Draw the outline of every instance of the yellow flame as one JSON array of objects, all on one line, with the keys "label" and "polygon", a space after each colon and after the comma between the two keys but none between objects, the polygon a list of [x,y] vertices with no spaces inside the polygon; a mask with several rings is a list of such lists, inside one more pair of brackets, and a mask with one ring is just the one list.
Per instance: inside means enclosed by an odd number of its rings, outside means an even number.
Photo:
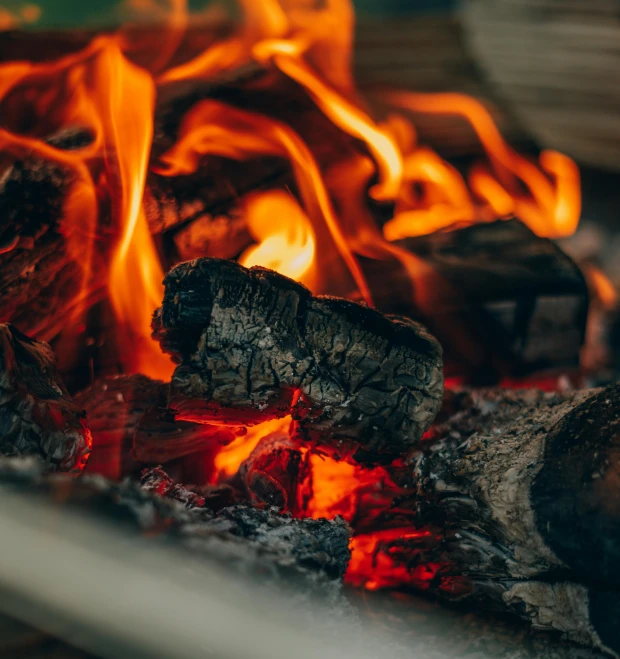
[{"label": "yellow flame", "polygon": [[245,199],[243,207],[249,231],[258,244],[247,249],[240,258],[240,262],[247,267],[258,265],[272,269],[311,286],[309,272],[313,264],[315,252],[315,236],[309,219],[292,195],[275,190],[249,196]]}]

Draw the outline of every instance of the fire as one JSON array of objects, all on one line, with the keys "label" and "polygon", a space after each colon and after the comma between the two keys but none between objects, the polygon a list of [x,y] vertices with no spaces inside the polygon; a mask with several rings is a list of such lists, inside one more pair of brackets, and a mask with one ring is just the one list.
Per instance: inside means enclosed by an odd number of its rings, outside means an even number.
[{"label": "fire", "polygon": [[245,199],[244,208],[248,229],[258,244],[247,249],[239,259],[244,266],[262,265],[311,286],[312,276],[311,270],[314,261],[315,247],[315,237],[310,220],[293,197],[282,191],[273,191],[249,196]]},{"label": "fire", "polygon": [[[81,286],[75,300],[67,301],[67,324],[75,328],[83,323],[95,292],[104,291],[117,323],[116,336],[122,370],[169,380],[174,366],[150,338],[150,319],[161,301],[163,270],[175,259],[152,236],[143,200],[148,172],[168,177],[191,175],[217,156],[242,163],[270,156],[287,162],[294,177],[292,191],[278,185],[235,200],[253,242],[238,256],[241,264],[267,266],[304,283],[317,293],[329,293],[343,272],[357,288],[349,294],[372,305],[372,291],[359,259],[400,260],[412,280],[417,306],[423,310],[454,293],[445,288],[420,285],[434,274],[399,241],[460,225],[516,215],[540,236],[559,237],[574,233],[580,216],[580,173],[572,159],[553,151],[542,151],[537,162],[516,152],[501,136],[487,108],[478,100],[456,93],[430,94],[384,89],[368,100],[356,91],[351,71],[354,16],[349,0],[309,3],[304,0],[239,0],[244,19],[236,29],[221,30],[204,52],[183,52],[185,32],[194,19],[185,0],[128,0],[126,11],[156,15],[168,22],[156,47],[128,32],[96,37],[82,50],[48,63],[14,62],[0,64],[0,103],[3,111],[0,150],[12,160],[34,155],[70,170],[73,178],[63,208],[62,228],[68,254],[81,268]],[[347,581],[371,589],[412,584],[420,587],[441,575],[442,565],[429,564],[410,569],[399,557],[399,541],[435,542],[432,530],[416,527],[411,511],[402,511],[397,528],[382,526],[382,514],[395,510],[403,493],[384,468],[367,469],[325,455],[295,439],[307,469],[299,486],[300,516],[343,517],[353,526],[352,555]],[[247,65],[266,71],[265,86],[283,79],[292,82],[353,147],[341,160],[322,166],[310,137],[269,112],[236,106],[208,96],[192,105],[182,119],[175,142],[151,155],[158,98],[181,84],[217,82],[219,76]],[[412,118],[419,113],[458,116],[472,126],[486,157],[464,173],[419,140]],[[256,425],[217,452],[210,477],[212,484],[230,481],[260,442],[279,433],[290,441],[293,423],[290,416]],[[68,151],[52,145],[47,138],[65,129],[85,129],[92,138],[87,145]],[[37,7],[24,5],[15,13],[0,12],[0,29],[38,19]],[[616,304],[616,292],[594,271],[591,279],[604,303]],[[222,27],[222,16],[213,10],[200,17],[206,24]],[[380,223],[375,209],[392,214]],[[34,115],[34,128],[21,120]]]},{"label": "fire", "polygon": [[271,434],[279,432],[287,435],[291,420],[291,416],[267,421],[247,429],[247,434],[243,435],[221,449],[215,457],[214,466],[213,482],[217,483],[235,475],[243,461],[247,459],[259,442]]}]

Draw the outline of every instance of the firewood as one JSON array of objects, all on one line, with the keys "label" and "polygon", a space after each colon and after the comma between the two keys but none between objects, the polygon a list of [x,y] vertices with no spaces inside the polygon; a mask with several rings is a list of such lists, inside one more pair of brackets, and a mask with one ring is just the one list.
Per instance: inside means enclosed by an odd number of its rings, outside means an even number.
[{"label": "firewood", "polygon": [[81,267],[68,257],[62,225],[62,212],[65,196],[72,183],[71,175],[60,166],[30,158],[14,164],[0,179],[0,216],[2,220],[0,231],[0,288],[2,292],[2,308],[0,312],[0,321],[10,321],[24,331],[46,336],[45,332],[67,313],[66,303],[79,291]]},{"label": "firewood", "polygon": [[1,324],[0,332],[0,454],[7,456],[37,456],[43,460],[47,471],[58,471],[79,474],[83,469],[90,453],[92,438],[79,407],[71,399],[56,369],[56,357],[48,345],[28,338],[11,325]]},{"label": "firewood", "polygon": [[238,436],[245,434],[245,428],[227,428],[219,426],[212,426],[176,420],[170,410],[156,407],[147,411],[138,423],[133,436],[133,449],[132,454],[135,460],[144,463],[164,463],[196,453],[201,452],[210,446],[215,452],[220,447],[230,443]]},{"label": "firewood", "polygon": [[610,621],[620,603],[619,581],[616,566],[620,554],[617,440],[620,428],[620,384],[601,390],[582,390],[568,394],[546,393],[539,391],[484,390],[448,396],[444,412],[428,437],[429,441],[411,456],[409,466],[393,473],[402,489],[394,500],[394,516],[387,510],[381,518],[395,524],[410,524],[413,532],[381,543],[378,549],[411,577],[410,585],[445,600],[469,603],[515,613],[541,628],[562,630],[571,639],[597,646],[602,643],[620,652],[620,636]]},{"label": "firewood", "polygon": [[388,317],[362,305],[336,298],[313,297],[305,287],[277,273],[261,268],[247,269],[233,262],[204,258],[176,266],[166,275],[163,306],[155,312],[153,323],[154,335],[164,350],[180,362],[171,381],[170,405],[179,420],[247,425],[293,413],[298,422],[300,432],[307,437],[329,438],[332,443],[355,446],[355,459],[370,462],[398,454],[416,443],[431,423],[439,407],[443,391],[441,347],[420,325],[406,319]]},{"label": "firewood", "polygon": [[[443,345],[447,376],[459,376],[474,385],[491,385],[503,378],[519,378],[547,372],[565,372],[577,368],[588,316],[588,291],[584,277],[578,266],[550,240],[537,236],[517,218],[469,226],[398,241],[397,244],[422,260],[432,274],[417,283],[428,290],[449,286],[455,295],[438,296],[432,307],[422,310],[416,307],[409,278],[400,264],[363,260],[363,267],[372,286],[375,303],[383,312],[403,314],[423,323]],[[470,344],[464,341],[465,329],[475,338]]]},{"label": "firewood", "polygon": [[167,384],[139,375],[111,377],[101,379],[74,397],[75,403],[85,411],[87,420],[93,439],[92,451],[86,473],[97,473],[112,479],[119,479],[140,469],[142,465],[131,456],[134,436],[139,423],[146,412],[161,401],[165,401]]}]

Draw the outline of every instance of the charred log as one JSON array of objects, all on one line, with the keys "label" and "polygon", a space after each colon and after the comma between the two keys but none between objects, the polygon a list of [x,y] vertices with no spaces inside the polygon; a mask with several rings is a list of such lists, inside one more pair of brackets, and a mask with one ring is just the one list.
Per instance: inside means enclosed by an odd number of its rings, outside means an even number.
[{"label": "charred log", "polygon": [[[537,236],[518,219],[480,224],[398,241],[398,244],[427,264],[432,275],[417,283],[428,290],[439,290],[447,284],[455,295],[439,297],[431,309],[418,310],[412,297],[409,277],[398,263],[362,261],[370,282],[374,282],[373,295],[378,306],[383,312],[402,314],[423,322],[443,345],[447,376],[462,376],[473,384],[495,384],[502,378],[519,378],[545,372],[577,368],[583,343],[588,312],[588,290],[582,273],[575,263],[550,240]],[[464,341],[465,329],[475,338],[469,346]]]},{"label": "charred log", "polygon": [[11,322],[25,331],[39,333],[52,325],[67,312],[66,303],[78,292],[81,269],[66,253],[66,244],[62,229],[62,220],[64,201],[72,182],[70,174],[59,166],[33,159],[16,162],[0,179],[0,216],[2,220],[0,231],[0,287],[3,297],[0,320]]},{"label": "charred log", "polygon": [[166,409],[169,385],[140,374],[129,376],[108,377],[98,381],[75,397],[76,404],[85,410],[93,440],[92,452],[87,469],[88,473],[96,473],[112,479],[117,479],[140,472],[145,465],[178,463],[175,475],[181,478],[193,480],[185,467],[191,467],[189,460],[187,465],[180,464],[185,457],[204,452],[211,448],[211,452],[233,440],[244,429],[231,429],[201,425],[175,420]]},{"label": "charred log", "polygon": [[176,420],[170,410],[161,408],[151,408],[142,418],[139,422],[133,437],[133,458],[142,463],[164,463],[202,451],[209,447],[215,450],[230,443],[238,436],[244,434],[245,428],[224,428],[220,426],[212,426]]},{"label": "charred log", "polygon": [[92,452],[86,472],[97,473],[112,479],[118,479],[139,470],[141,466],[131,455],[135,433],[142,418],[148,410],[165,402],[167,385],[160,381],[153,380],[143,375],[134,375],[105,378],[96,382],[87,389],[74,396],[75,403],[85,411],[93,439]]},{"label": "charred log", "polygon": [[30,339],[10,325],[4,324],[0,326],[0,454],[7,456],[37,456],[44,462],[46,471],[58,471],[76,474],[82,471],[90,454],[92,439],[80,409],[71,399],[56,370],[56,357],[47,344]]},{"label": "charred log", "polygon": [[616,566],[620,550],[617,501],[619,497],[617,447],[620,425],[620,385],[603,390],[586,390],[564,395],[534,391],[489,390],[448,397],[445,408],[450,410],[433,429],[434,440],[411,457],[412,472],[400,474],[399,484],[413,492],[399,498],[395,506],[399,511],[411,510],[410,523],[421,532],[388,540],[379,548],[411,576],[410,585],[449,601],[470,602],[486,607],[513,612],[533,622],[536,627],[561,630],[576,641],[620,652],[620,638],[610,617],[620,603],[620,590]]},{"label": "charred log", "polygon": [[293,413],[303,436],[329,438],[331,442],[355,445],[356,459],[370,462],[398,454],[416,443],[431,423],[439,407],[443,390],[440,345],[420,326],[409,320],[385,316],[364,306],[336,298],[314,297],[301,285],[274,272],[260,268],[247,269],[235,263],[213,259],[199,259],[176,267],[166,275],[164,303],[153,319],[154,334],[164,350],[180,362],[171,382],[170,406],[179,419],[210,423],[215,420],[234,425],[246,425]]}]

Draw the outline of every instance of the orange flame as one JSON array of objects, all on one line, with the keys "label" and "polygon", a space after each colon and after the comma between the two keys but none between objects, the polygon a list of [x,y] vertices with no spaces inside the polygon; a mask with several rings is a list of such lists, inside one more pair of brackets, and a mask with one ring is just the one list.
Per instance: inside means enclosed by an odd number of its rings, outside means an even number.
[{"label": "orange flame", "polygon": [[240,258],[240,262],[245,266],[261,265],[277,271],[287,276],[302,282],[311,287],[312,275],[310,271],[314,262],[315,248],[315,238],[310,220],[293,197],[285,192],[276,190],[249,196],[243,201],[247,225],[250,233],[259,243],[245,251]]},{"label": "orange flame", "polygon": [[[291,166],[299,199],[278,188],[240,198],[238,205],[254,244],[239,257],[244,266],[263,265],[327,292],[336,277],[321,261],[328,250],[348,270],[361,298],[372,304],[371,290],[358,259],[400,260],[414,284],[415,302],[422,311],[454,294],[447,287],[423,285],[433,277],[429,266],[396,241],[457,225],[516,215],[539,235],[557,237],[573,233],[580,215],[579,171],[572,159],[553,151],[543,151],[536,164],[507,145],[483,104],[461,94],[423,94],[406,91],[384,91],[375,101],[387,111],[379,117],[355,89],[351,71],[354,15],[349,0],[310,3],[303,0],[239,0],[245,18],[241,26],[181,63],[183,35],[192,21],[186,0],[128,0],[125,9],[163,18],[167,25],[158,48],[148,55],[148,71],[132,61],[140,47],[123,33],[95,38],[85,49],[49,63],[14,62],[0,65],[0,102],[16,98],[40,122],[32,132],[18,132],[19,117],[0,128],[0,150],[18,159],[33,154],[71,170],[73,182],[65,200],[62,221],[68,255],[82,267],[81,290],[69,306],[73,323],[87,310],[93,287],[106,288],[124,341],[120,351],[123,370],[169,379],[173,366],[150,338],[150,318],[162,297],[162,263],[142,205],[149,164],[160,175],[177,176],[196,172],[201,162],[215,156],[244,161],[268,156],[285,159]],[[399,540],[434,541],[430,531],[416,528],[404,515],[397,528],[382,528],[381,517],[402,493],[384,468],[367,469],[301,448],[309,473],[302,514],[314,517],[343,516],[355,529],[347,581],[370,589],[411,583],[423,589],[442,567],[431,563],[411,569],[396,559]],[[161,156],[156,167],[150,161],[158,89],[193,78],[207,80],[248,63],[278,70],[265,78],[286,77],[294,81],[328,119],[358,147],[355,155],[322,171],[303,133],[274,117],[212,100],[200,100],[185,114],[175,143]],[[409,114],[457,115],[470,124],[486,153],[486,161],[474,165],[465,176],[419,140]],[[289,437],[291,416],[256,425],[217,452],[210,478],[215,483],[231,478],[262,439],[276,432]],[[40,138],[67,127],[86,127],[94,138],[89,145],[68,152],[50,145]],[[598,270],[590,278],[604,304],[616,304],[616,293]],[[0,13],[0,26],[38,19],[37,8],[25,5],[17,15]],[[369,196],[395,211],[382,226],[373,212]]]},{"label": "orange flame", "polygon": [[277,433],[287,434],[291,423],[291,417],[287,416],[282,418],[270,420],[248,428],[247,433],[237,438],[229,444],[221,448],[214,460],[214,472],[212,478],[212,483],[217,483],[236,474],[240,466],[250,455],[259,442],[270,434]]},{"label": "orange flame", "polygon": [[315,224],[325,223],[336,246],[353,277],[363,298],[370,303],[372,299],[370,289],[340,225],[319,168],[311,152],[298,134],[287,125],[265,116],[231,107],[215,101],[205,101],[196,104],[187,114],[182,125],[179,139],[172,149],[161,157],[162,167],[158,169],[159,173],[170,176],[191,173],[198,167],[200,156],[207,154],[218,155],[240,160],[259,155],[274,155],[288,158],[292,165],[300,192],[307,212]]}]

